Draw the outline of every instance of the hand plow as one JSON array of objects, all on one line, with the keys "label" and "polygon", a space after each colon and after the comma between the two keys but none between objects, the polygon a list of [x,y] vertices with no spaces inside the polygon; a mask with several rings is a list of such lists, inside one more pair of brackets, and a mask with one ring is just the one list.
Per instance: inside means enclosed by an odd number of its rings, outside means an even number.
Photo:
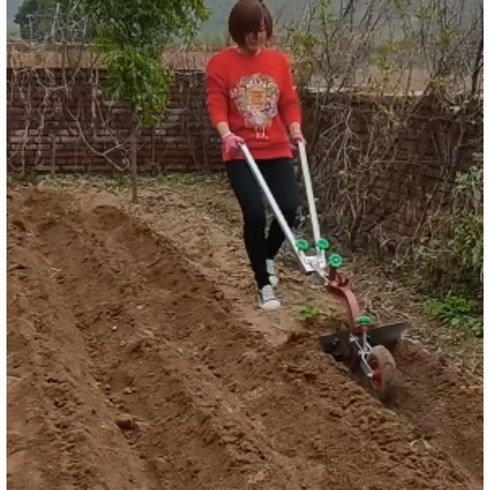
[{"label": "hand plow", "polygon": [[316,274],[324,284],[328,292],[343,302],[346,308],[346,319],[335,333],[320,337],[320,344],[324,352],[333,356],[337,361],[342,362],[353,372],[359,369],[362,375],[368,380],[371,392],[382,401],[389,398],[396,386],[396,366],[394,358],[388,348],[394,346],[399,340],[403,331],[407,326],[403,321],[382,326],[377,326],[372,318],[364,313],[349,284],[349,279],[339,271],[343,264],[343,258],[338,254],[329,252],[331,247],[329,241],[321,237],[305,146],[301,142],[298,146],[302,174],[306,193],[313,234],[314,246],[310,247],[309,243],[303,239],[297,239],[285,219],[247,146],[243,143],[240,147],[253,174],[261,188],[296,257],[303,272],[309,275]]}]

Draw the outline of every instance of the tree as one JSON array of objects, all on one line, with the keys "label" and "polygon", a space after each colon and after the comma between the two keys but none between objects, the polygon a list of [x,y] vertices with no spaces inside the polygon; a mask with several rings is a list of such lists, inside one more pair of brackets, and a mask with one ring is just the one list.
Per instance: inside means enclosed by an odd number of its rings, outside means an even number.
[{"label": "tree", "polygon": [[142,126],[152,126],[159,122],[167,107],[173,78],[171,70],[162,62],[162,49],[172,41],[179,40],[184,43],[195,36],[201,23],[208,18],[209,13],[204,4],[204,0],[78,0],[79,7],[90,17],[95,33],[93,47],[100,56],[107,69],[108,80],[105,89],[105,94],[110,100],[129,103],[132,116],[130,126],[130,149],[132,192],[133,203],[138,201],[137,186],[137,140]]},{"label": "tree", "polygon": [[91,34],[87,21],[78,10],[75,0],[24,0],[18,9],[15,17],[14,22],[19,25],[20,35],[23,40],[34,42],[80,42],[86,40]]}]

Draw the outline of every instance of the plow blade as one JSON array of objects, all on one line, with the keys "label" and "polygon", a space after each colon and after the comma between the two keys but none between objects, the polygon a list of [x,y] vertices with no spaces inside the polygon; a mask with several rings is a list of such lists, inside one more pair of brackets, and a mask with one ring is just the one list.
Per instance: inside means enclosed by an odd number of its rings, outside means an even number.
[{"label": "plow blade", "polygon": [[389,324],[370,330],[367,337],[369,342],[371,346],[381,345],[388,346],[396,344],[400,340],[402,333],[408,326],[406,322],[399,322],[395,323]]},{"label": "plow blade", "polygon": [[[394,345],[400,340],[402,332],[408,327],[407,322],[398,322],[396,323],[388,324],[368,331],[367,338],[368,343],[373,347],[377,345],[389,346]],[[320,337],[320,344],[325,353],[336,356],[345,354],[348,349],[349,339],[349,335],[348,331],[343,329],[332,334]]]}]

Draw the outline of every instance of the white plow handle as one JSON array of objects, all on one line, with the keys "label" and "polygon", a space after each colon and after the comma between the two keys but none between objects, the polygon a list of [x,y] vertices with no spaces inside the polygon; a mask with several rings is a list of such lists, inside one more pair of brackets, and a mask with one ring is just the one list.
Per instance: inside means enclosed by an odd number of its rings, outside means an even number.
[{"label": "white plow handle", "polygon": [[313,236],[317,253],[320,252],[318,248],[318,244],[321,238],[315,200],[312,186],[311,179],[305,146],[303,142],[299,142],[298,145],[301,167],[305,185],[310,216],[312,226]]},{"label": "white plow handle", "polygon": [[[296,238],[284,217],[262,174],[255,161],[246,144],[242,143],[239,146],[244,155],[249,166],[254,176],[265,195],[280,226],[290,244],[305,272],[312,272],[319,269],[317,267],[313,267],[303,251],[299,250]],[[308,172],[308,182],[310,182]],[[319,235],[317,223],[317,233]],[[304,145],[303,147],[303,152],[305,152]],[[307,167],[306,159],[304,161]],[[314,215],[316,218],[316,210]]]}]

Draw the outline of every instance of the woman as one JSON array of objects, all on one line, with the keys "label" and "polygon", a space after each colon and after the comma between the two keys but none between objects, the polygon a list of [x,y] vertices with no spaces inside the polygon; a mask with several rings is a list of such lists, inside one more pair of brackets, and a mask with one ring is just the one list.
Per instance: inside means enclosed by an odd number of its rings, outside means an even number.
[{"label": "woman", "polygon": [[210,119],[222,139],[222,154],[230,184],[241,207],[244,223],[244,242],[258,287],[260,306],[266,310],[273,310],[281,306],[274,289],[278,281],[275,271],[274,259],[285,239],[279,223],[274,219],[265,237],[266,216],[260,187],[256,181],[239,147],[242,142],[247,145],[254,158],[289,225],[293,227],[300,202],[300,196],[292,158],[292,145],[304,140],[302,135],[300,106],[287,57],[277,50],[266,48],[273,31],[273,24],[270,12],[261,0],[239,0],[232,9],[229,18],[229,32],[236,46],[225,49],[214,56],[208,64],[206,72],[207,106]]}]

